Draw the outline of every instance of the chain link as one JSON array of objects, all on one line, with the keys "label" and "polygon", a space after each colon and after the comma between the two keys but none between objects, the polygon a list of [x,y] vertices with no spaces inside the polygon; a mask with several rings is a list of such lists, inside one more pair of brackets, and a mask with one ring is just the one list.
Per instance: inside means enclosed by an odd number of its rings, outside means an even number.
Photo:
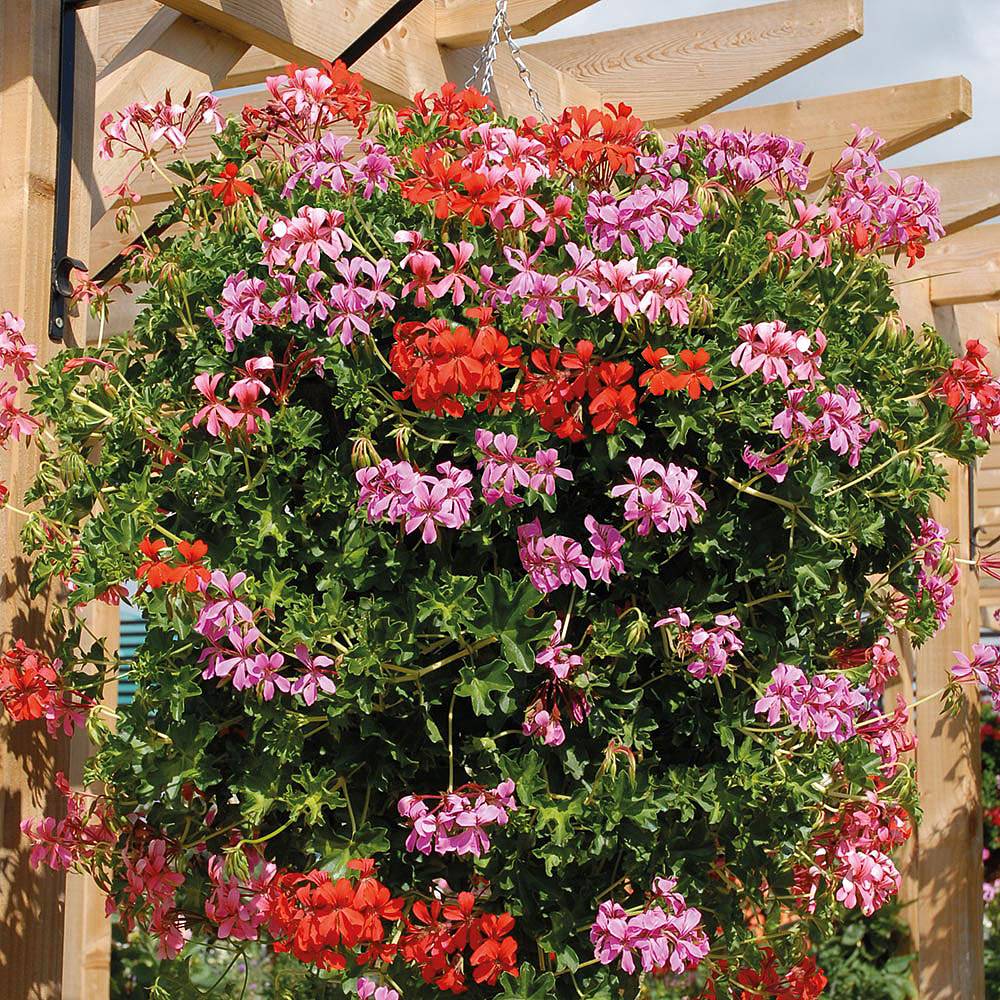
[{"label": "chain link", "polygon": [[496,8],[488,39],[472,68],[471,73],[464,86],[478,85],[480,92],[487,95],[491,92],[497,51],[502,33],[507,44],[519,76],[528,93],[533,106],[541,119],[545,121],[549,120],[540,96],[533,84],[529,69],[524,60],[522,51],[513,37],[507,14],[508,0],[496,0]]}]

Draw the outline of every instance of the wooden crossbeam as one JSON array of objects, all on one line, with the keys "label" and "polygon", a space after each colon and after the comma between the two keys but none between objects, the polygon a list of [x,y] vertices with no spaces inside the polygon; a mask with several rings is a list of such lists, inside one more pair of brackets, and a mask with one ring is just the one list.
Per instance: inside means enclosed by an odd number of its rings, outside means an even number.
[{"label": "wooden crossbeam", "polygon": [[[260,0],[163,0],[169,6],[233,34],[257,48],[260,53],[250,52],[236,68],[224,86],[251,84],[282,70],[289,60],[304,65],[335,56],[349,45],[341,20],[330,19],[328,8],[295,0],[275,0],[264,5]],[[435,33],[435,8],[426,0],[381,38],[376,45],[352,65],[361,74],[377,99],[397,106],[408,102],[416,92],[437,90],[448,78],[461,82],[468,76],[469,50],[450,50],[439,46]],[[594,88],[532,56],[526,56],[535,86],[547,108],[561,109],[565,104],[601,105],[603,98]],[[535,113],[526,90],[508,53],[500,52],[496,65],[493,96],[499,108],[507,113],[522,115]],[[366,18],[393,5],[391,0],[359,0],[352,8],[355,24],[360,24],[359,11],[368,11]]]},{"label": "wooden crossbeam", "polygon": [[[483,43],[487,39],[496,10],[495,0],[436,0],[436,36],[439,43],[455,49]],[[564,19],[594,4],[597,0],[511,0],[508,7],[508,19],[512,34],[517,38],[535,35]]]},{"label": "wooden crossbeam", "polygon": [[[190,91],[195,93],[214,90],[247,49],[247,43],[165,8],[156,14],[118,54],[98,81],[96,91],[96,119],[98,123],[107,112],[117,111],[132,101],[161,99],[168,88],[178,99]],[[95,161],[92,197],[92,220],[95,224],[115,201],[114,196],[108,193],[120,184],[131,164],[131,158],[119,158]]]},{"label": "wooden crossbeam", "polygon": [[770,131],[800,140],[814,153],[810,172],[812,185],[820,184],[837,161],[843,148],[853,135],[855,124],[872,126],[887,141],[883,156],[894,154],[970,119],[972,112],[971,84],[964,76],[946,78],[885,87],[818,98],[715,113],[699,120],[719,128]]},{"label": "wooden crossbeam", "polygon": [[912,271],[930,278],[930,297],[936,307],[1000,300],[1000,225],[986,225],[972,228],[948,237],[928,247],[924,257]]},{"label": "wooden crossbeam", "polygon": [[102,0],[100,7],[101,13],[95,57],[95,68],[99,76],[125,46],[154,15],[162,9],[162,4],[157,0]]},{"label": "wooden crossbeam", "polygon": [[863,31],[863,0],[785,0],[777,3],[650,24],[527,46],[525,50],[554,66],[585,81],[611,100],[628,102],[639,116],[654,125],[672,125],[698,118],[860,37]]},{"label": "wooden crossbeam", "polygon": [[1000,216],[1000,155],[909,167],[892,167],[903,175],[914,174],[924,178],[941,191],[941,216],[948,233],[952,234]]}]

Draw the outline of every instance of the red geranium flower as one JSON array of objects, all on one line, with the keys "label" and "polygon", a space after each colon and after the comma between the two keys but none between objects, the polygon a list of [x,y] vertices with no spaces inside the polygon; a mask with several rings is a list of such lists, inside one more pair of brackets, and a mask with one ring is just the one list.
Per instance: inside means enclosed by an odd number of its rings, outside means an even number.
[{"label": "red geranium flower", "polygon": [[235,205],[243,197],[252,195],[254,190],[251,184],[238,178],[239,168],[235,163],[229,162],[224,166],[220,176],[210,189],[213,197],[222,199],[223,205],[228,206]]}]

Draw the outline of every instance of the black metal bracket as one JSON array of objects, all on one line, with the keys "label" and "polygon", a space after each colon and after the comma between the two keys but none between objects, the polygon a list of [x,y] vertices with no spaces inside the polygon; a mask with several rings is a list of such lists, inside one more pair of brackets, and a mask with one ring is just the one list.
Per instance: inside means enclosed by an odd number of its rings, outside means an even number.
[{"label": "black metal bracket", "polygon": [[50,340],[57,343],[63,342],[66,328],[66,304],[72,294],[71,269],[86,269],[84,263],[68,254],[69,225],[74,133],[74,101],[76,58],[77,11],[88,4],[89,0],[63,0],[60,14],[59,69],[56,119],[57,137],[50,302],[48,334]]}]

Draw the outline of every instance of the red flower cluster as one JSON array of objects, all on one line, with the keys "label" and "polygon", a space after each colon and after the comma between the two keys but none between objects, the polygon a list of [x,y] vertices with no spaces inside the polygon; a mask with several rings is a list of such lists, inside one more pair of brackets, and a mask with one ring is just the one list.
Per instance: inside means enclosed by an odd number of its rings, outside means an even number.
[{"label": "red flower cluster", "polygon": [[453,327],[445,320],[433,319],[426,323],[410,322],[397,324],[394,331],[395,343],[389,355],[391,367],[405,387],[393,393],[397,400],[411,399],[418,410],[461,417],[466,409],[458,396],[481,397],[476,410],[511,409],[514,394],[502,392],[502,368],[520,368],[522,351],[517,347],[511,347],[507,339],[491,324],[492,312],[486,308],[466,310],[466,315],[480,323],[474,333],[466,326]]},{"label": "red flower cluster", "polygon": [[488,210],[497,204],[505,188],[475,169],[465,166],[444,149],[419,146],[412,151],[412,168],[414,176],[400,182],[401,194],[413,204],[433,206],[436,218],[442,220],[454,216],[464,216],[471,225],[480,226],[486,223]]},{"label": "red flower cluster", "polygon": [[986,810],[984,810],[984,821],[993,826],[1000,827],[1000,805]]},{"label": "red flower cluster", "polygon": [[197,592],[201,582],[209,581],[210,571],[201,563],[207,552],[207,545],[203,541],[197,540],[193,542],[179,541],[175,550],[181,561],[173,564],[161,558],[161,553],[168,546],[163,539],[151,540],[148,536],[140,543],[139,550],[146,559],[137,566],[136,573],[138,578],[145,581],[151,589],[157,589],[163,586],[183,583],[186,590],[190,593]]},{"label": "red flower cluster", "polygon": [[966,355],[954,361],[948,370],[935,385],[932,391],[941,398],[954,410],[955,419],[969,423],[978,436],[988,439],[991,433],[1000,429],[1000,384],[984,360],[988,350],[977,340],[969,340],[966,344]]},{"label": "red flower cluster", "polygon": [[621,102],[616,106],[608,103],[605,111],[583,107],[566,108],[551,124],[541,125],[538,135],[548,150],[550,168],[554,173],[560,169],[587,178],[600,188],[608,187],[613,177],[621,171],[630,175],[635,173],[636,161],[642,143],[649,133],[641,119],[633,115],[631,107]]},{"label": "red flower cluster", "polygon": [[636,391],[630,382],[635,371],[630,363],[605,361],[593,356],[594,344],[587,340],[579,340],[575,352],[562,352],[554,347],[547,352],[538,348],[531,353],[531,362],[536,371],[526,371],[517,399],[523,407],[538,414],[543,427],[561,437],[576,441],[584,438],[583,401],[590,398],[588,409],[594,430],[612,433],[621,421],[636,424]]},{"label": "red flower cluster", "polygon": [[[739,994],[739,1000],[818,1000],[828,982],[827,977],[811,955],[802,959],[782,975],[778,969],[777,958],[771,948],[765,948],[762,952],[762,961],[759,969],[745,967],[738,970],[736,977],[737,984],[742,987]],[[710,981],[698,1000],[718,1000],[714,984]],[[719,966],[724,972],[727,964],[723,961]]]},{"label": "red flower cluster", "polygon": [[56,666],[45,654],[26,646],[22,640],[18,640],[13,648],[5,652],[0,660],[0,701],[7,712],[15,721],[25,721],[38,719],[44,716],[57,689],[58,677]]},{"label": "red flower cluster", "polygon": [[666,392],[681,391],[687,392],[692,399],[699,399],[702,389],[709,390],[715,386],[705,367],[709,360],[709,353],[703,349],[698,349],[695,353],[687,349],[679,351],[679,358],[683,366],[680,370],[674,368],[674,359],[665,348],[654,348],[647,345],[642,354],[643,359],[652,367],[639,375],[639,386],[645,386],[651,395],[660,396]]},{"label": "red flower cluster", "polygon": [[981,741],[985,741],[987,739],[1000,739],[1000,727],[995,726],[988,722],[982,724],[980,732]]},{"label": "red flower cluster", "polygon": [[210,189],[212,196],[221,199],[224,206],[234,206],[242,197],[251,196],[254,192],[253,186],[248,182],[239,179],[239,167],[236,163],[228,162],[224,166],[220,175]]},{"label": "red flower cluster", "polygon": [[494,985],[503,972],[518,976],[516,941],[509,936],[514,927],[514,919],[508,914],[476,913],[476,896],[470,892],[461,892],[454,903],[446,904],[434,899],[430,904],[418,901],[414,906],[399,945],[402,957],[419,966],[424,980],[452,993],[461,993],[468,989],[462,954],[468,949],[470,954],[469,960],[475,982]]},{"label": "red flower cluster", "polygon": [[396,946],[386,941],[386,925],[402,920],[403,900],[393,897],[389,889],[374,877],[374,865],[371,860],[351,861],[348,866],[361,876],[356,882],[348,878],[333,880],[323,871],[281,873],[273,879],[269,888],[269,909],[275,952],[292,952],[299,960],[326,969],[342,969],[346,967],[347,953],[363,946],[363,951],[353,957],[362,965],[377,961],[391,961],[396,952]]},{"label": "red flower cluster", "polygon": [[432,93],[425,95],[422,90],[413,97],[413,107],[407,107],[398,111],[397,120],[402,134],[409,134],[413,130],[408,126],[412,120],[426,126],[432,117],[438,117],[440,127],[460,131],[474,124],[468,113],[475,110],[485,110],[491,107],[490,100],[474,88],[469,87],[459,90],[455,84],[449,81],[442,86],[440,93]]}]

